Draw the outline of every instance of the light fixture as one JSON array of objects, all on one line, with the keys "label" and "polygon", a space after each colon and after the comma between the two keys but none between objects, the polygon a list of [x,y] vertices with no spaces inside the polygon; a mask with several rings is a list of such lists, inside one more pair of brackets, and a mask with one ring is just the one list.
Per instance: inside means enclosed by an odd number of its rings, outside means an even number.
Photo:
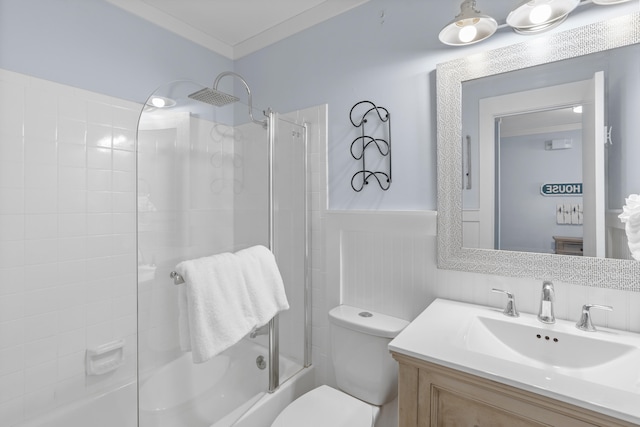
[{"label": "light fixture", "polygon": [[599,5],[612,5],[616,4],[623,3],[630,1],[631,0],[592,0],[593,3]]},{"label": "light fixture", "polygon": [[498,25],[495,19],[487,15],[484,15],[476,9],[476,0],[464,0],[460,7],[461,11],[448,25],[443,28],[439,34],[440,41],[445,44],[454,46],[469,45],[483,40],[494,34],[497,29]]},{"label": "light fixture", "polygon": [[[539,33],[553,28],[561,24],[576,7],[591,4],[606,6],[629,2],[629,0],[523,0],[508,15],[506,19],[506,25],[511,27],[515,32],[525,35]],[[442,43],[453,46],[463,46],[479,42],[493,35],[499,27],[496,20],[490,16],[483,14],[477,10],[475,0],[464,0],[460,7],[461,11],[439,34],[439,38]]]},{"label": "light fixture", "polygon": [[572,108],[573,113],[580,114],[583,112],[583,106],[581,105],[577,105]]},{"label": "light fixture", "polygon": [[169,98],[161,96],[153,96],[148,99],[147,104],[153,107],[160,108],[166,108],[171,107],[176,105],[175,101]]},{"label": "light fixture", "polygon": [[567,17],[579,4],[581,0],[525,0],[517,7],[510,12],[506,19],[506,23],[514,29],[517,33],[524,34],[536,33],[548,30],[555,27],[564,21]]}]

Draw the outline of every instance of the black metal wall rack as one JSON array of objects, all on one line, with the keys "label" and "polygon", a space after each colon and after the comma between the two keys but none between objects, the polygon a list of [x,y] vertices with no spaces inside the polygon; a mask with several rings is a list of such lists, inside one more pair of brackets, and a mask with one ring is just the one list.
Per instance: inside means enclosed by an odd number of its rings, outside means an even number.
[{"label": "black metal wall rack", "polygon": [[[372,177],[376,179],[381,189],[385,191],[389,189],[392,181],[391,166],[391,134],[390,113],[386,108],[377,106],[371,101],[364,100],[357,103],[353,106],[350,112],[350,120],[353,126],[361,129],[361,135],[354,139],[351,144],[350,151],[353,158],[361,162],[361,169],[352,176],[351,181],[351,185],[354,191],[359,192],[367,185]],[[367,149],[372,146],[377,148],[377,155],[387,162],[377,163],[383,165],[386,163],[387,171],[372,171],[367,168],[366,153],[371,152],[375,155],[375,150],[371,149]],[[353,113],[360,104],[366,109],[363,115]],[[377,139],[374,134],[382,136]],[[375,122],[369,122],[369,120],[375,120]],[[372,162],[370,159],[369,163],[371,166]]]}]

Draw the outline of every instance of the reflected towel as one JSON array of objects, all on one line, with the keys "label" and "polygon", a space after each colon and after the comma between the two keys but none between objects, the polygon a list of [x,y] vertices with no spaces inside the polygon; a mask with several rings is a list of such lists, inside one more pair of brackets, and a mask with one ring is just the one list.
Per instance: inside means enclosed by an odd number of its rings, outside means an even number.
[{"label": "reflected towel", "polygon": [[182,262],[175,268],[186,282],[180,285],[179,294],[180,315],[179,320],[180,344],[183,351],[191,350],[194,363],[202,363],[236,343],[253,329],[256,324],[251,302],[242,271],[242,264],[236,255],[229,253],[216,255]]},{"label": "reflected towel", "polygon": [[625,224],[625,230],[627,237],[629,249],[633,258],[636,260],[640,261],[640,195],[632,194],[624,200],[626,204],[623,208],[623,213],[619,215],[620,220]]}]

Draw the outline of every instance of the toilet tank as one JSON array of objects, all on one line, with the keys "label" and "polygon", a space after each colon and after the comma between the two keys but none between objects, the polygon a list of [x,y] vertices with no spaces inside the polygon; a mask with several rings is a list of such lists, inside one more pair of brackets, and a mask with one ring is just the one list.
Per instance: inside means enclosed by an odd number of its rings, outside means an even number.
[{"label": "toilet tank", "polygon": [[397,364],[392,358],[388,349],[389,342],[408,325],[407,321],[390,316],[345,305],[341,305],[329,311],[331,341],[332,347],[332,359],[338,388],[355,397],[374,405],[380,406],[394,399],[397,394]]}]

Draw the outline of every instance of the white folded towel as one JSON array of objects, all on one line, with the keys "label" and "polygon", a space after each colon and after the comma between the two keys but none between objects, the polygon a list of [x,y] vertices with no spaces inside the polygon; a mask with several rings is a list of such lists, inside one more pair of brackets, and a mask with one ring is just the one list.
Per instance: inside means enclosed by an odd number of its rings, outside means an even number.
[{"label": "white folded towel", "polygon": [[262,326],[265,324],[279,312],[289,309],[289,305],[285,292],[283,281],[274,256],[270,250],[263,246],[254,246],[235,253],[240,259],[242,269],[253,311],[256,327]]},{"label": "white folded towel", "polygon": [[179,294],[179,320],[180,346],[183,351],[191,350],[194,363],[204,362],[237,342],[254,329],[265,324],[278,313],[289,308],[282,279],[273,254],[265,246],[255,246],[235,253],[226,253],[182,262],[176,266],[176,270],[186,282],[180,285]]},{"label": "white folded towel", "polygon": [[204,362],[237,342],[252,330],[256,325],[250,300],[243,275],[240,259],[230,252],[182,262],[175,268],[186,282],[180,285],[179,294],[180,315],[179,326],[181,349],[185,351],[191,350],[194,363]]}]

